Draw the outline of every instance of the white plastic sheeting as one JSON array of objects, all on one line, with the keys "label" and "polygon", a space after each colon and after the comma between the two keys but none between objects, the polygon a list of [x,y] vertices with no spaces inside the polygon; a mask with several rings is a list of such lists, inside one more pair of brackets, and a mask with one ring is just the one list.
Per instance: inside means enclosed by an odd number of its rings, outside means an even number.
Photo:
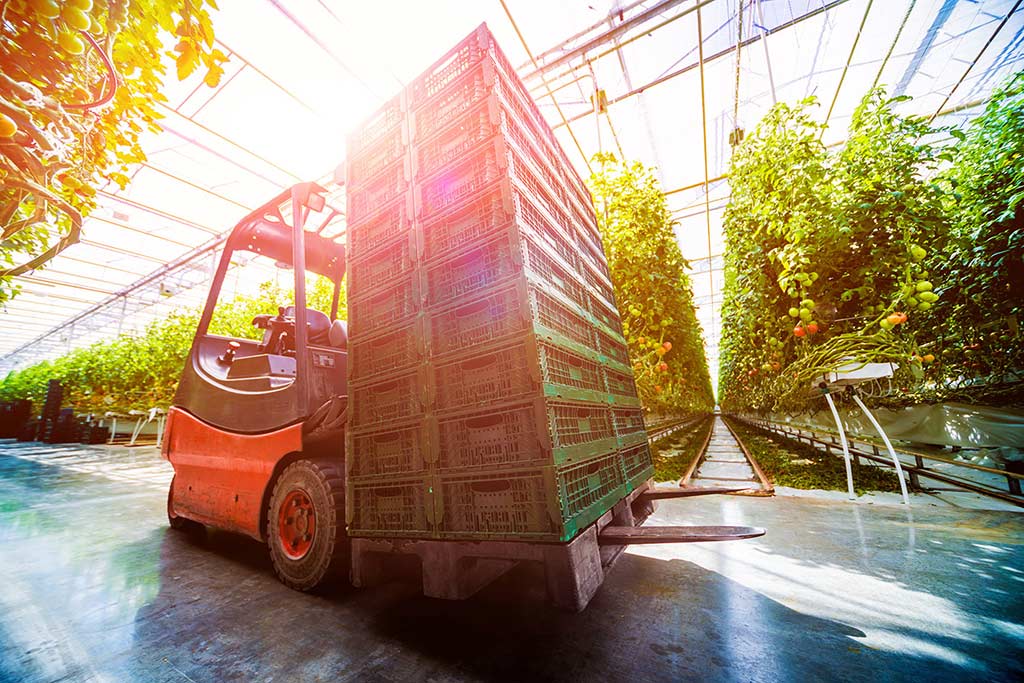
[{"label": "white plastic sheeting", "polygon": [[[1001,447],[1024,448],[1024,411],[1003,409],[951,402],[947,403],[913,405],[898,410],[874,409],[873,413],[890,438],[894,440],[939,446],[954,446],[970,448],[994,448]],[[851,436],[873,438],[877,432],[856,406],[849,407],[839,406],[839,412],[845,428]],[[775,415],[768,418],[775,422],[834,430],[835,426],[831,414],[823,406],[821,411],[808,415],[793,416]]]}]

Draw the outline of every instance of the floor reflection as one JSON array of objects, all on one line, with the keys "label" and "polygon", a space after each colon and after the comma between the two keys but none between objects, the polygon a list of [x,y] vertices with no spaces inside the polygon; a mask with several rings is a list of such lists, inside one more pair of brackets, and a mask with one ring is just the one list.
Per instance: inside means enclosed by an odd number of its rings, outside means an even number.
[{"label": "floor reflection", "polygon": [[[1024,529],[1015,515],[920,508],[913,510],[788,499],[711,498],[664,503],[651,524],[756,524],[769,528],[768,536],[743,543],[650,547],[625,553],[586,612],[576,616],[546,607],[540,568],[522,565],[469,601],[452,603],[422,598],[414,585],[393,584],[370,590],[339,589],[324,597],[298,594],[276,582],[263,545],[222,531],[188,535],[166,529],[161,489],[68,469],[57,461],[17,459],[0,443],[0,681],[456,680],[467,679],[548,680],[908,680],[969,677],[1011,681],[1024,645],[1024,624],[1014,601],[1024,577]],[[140,481],[159,481],[167,465],[154,457],[132,462]]]}]

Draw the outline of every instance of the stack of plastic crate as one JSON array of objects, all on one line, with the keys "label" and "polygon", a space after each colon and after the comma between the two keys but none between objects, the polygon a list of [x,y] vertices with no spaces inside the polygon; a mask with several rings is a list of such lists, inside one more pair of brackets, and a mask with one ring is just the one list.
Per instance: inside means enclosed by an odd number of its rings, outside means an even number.
[{"label": "stack of plastic crate", "polygon": [[427,425],[428,391],[423,307],[410,168],[405,93],[400,93],[359,128],[348,140],[347,189],[349,361],[349,412],[347,452],[359,456],[348,459],[349,481],[356,489],[363,512],[362,525],[377,532],[407,535],[428,535],[433,525],[432,501],[428,493],[430,476]]},{"label": "stack of plastic crate", "polygon": [[479,28],[415,81],[348,141],[350,345],[349,518],[351,534],[552,540],[568,540],[652,474],[642,416],[589,193],[485,25]]}]

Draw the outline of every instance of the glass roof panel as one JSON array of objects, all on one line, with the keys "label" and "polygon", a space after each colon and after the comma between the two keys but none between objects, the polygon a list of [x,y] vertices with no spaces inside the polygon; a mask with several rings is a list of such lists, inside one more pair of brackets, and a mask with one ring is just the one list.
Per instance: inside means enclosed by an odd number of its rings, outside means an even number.
[{"label": "glass roof panel", "polygon": [[[942,122],[960,124],[976,114],[990,90],[1024,63],[1024,8],[1007,18],[1015,0],[896,0],[715,0],[701,4],[706,117],[701,111],[696,0],[592,0],[586,3],[553,3],[548,0],[506,0],[514,27],[500,2],[461,0],[401,4],[399,17],[394,4],[333,0],[221,0],[214,18],[219,47],[231,57],[221,83],[215,90],[202,86],[199,72],[182,83],[169,76],[163,133],[144,136],[149,161],[136,170],[129,189],[107,188],[98,196],[100,207],[85,223],[81,242],[61,254],[48,268],[20,279],[25,292],[0,311],[0,371],[66,350],[71,345],[134,329],[180,305],[197,306],[204,296],[218,240],[246,213],[297,181],[328,177],[344,159],[344,134],[482,21],[486,21],[511,61],[516,64],[577,169],[586,178],[586,159],[599,150],[612,151],[656,167],[677,221],[676,233],[685,256],[691,260],[700,320],[704,323],[713,373],[716,369],[718,312],[721,291],[722,215],[728,196],[729,133],[736,124],[750,131],[775,99],[790,101],[816,94],[822,119],[836,98],[825,143],[841,144],[851,114],[863,93],[877,80],[896,94],[913,95],[904,110],[929,115],[945,110]],[[595,80],[612,104],[596,123],[591,109]],[[706,120],[709,192],[705,199],[704,138]],[[738,96],[735,42],[742,31]],[[521,42],[520,33],[541,68],[539,73]],[[239,292],[253,284],[239,279]],[[571,124],[562,126],[560,108]],[[555,107],[544,81],[554,90]],[[743,27],[737,25],[742,1]]]}]

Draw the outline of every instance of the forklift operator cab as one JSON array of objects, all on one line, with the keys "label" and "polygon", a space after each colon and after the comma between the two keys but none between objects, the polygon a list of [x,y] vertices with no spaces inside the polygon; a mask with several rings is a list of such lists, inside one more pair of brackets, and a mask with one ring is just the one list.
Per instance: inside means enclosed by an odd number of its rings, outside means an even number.
[{"label": "forklift operator cab", "polygon": [[[345,421],[347,417],[347,332],[345,322],[337,319],[341,286],[345,273],[345,245],[330,234],[340,214],[325,205],[324,190],[313,183],[301,183],[240,220],[227,238],[168,418],[161,450],[176,470],[167,502],[171,524],[203,523],[265,539],[267,524],[266,510],[278,472],[301,457],[324,457],[343,462]],[[258,315],[251,321],[261,334],[259,339],[231,338],[208,332],[233,254],[246,250],[294,270],[294,302],[279,302],[278,314]],[[305,274],[320,274],[334,285],[330,312],[306,308]],[[292,205],[287,219],[280,208]],[[324,216],[311,221],[310,214]]]},{"label": "forklift operator cab", "polygon": [[[175,400],[175,405],[208,424],[234,432],[253,434],[263,433],[300,422],[330,399],[346,395],[347,330],[345,322],[337,319],[340,287],[345,271],[345,246],[316,231],[293,229],[282,216],[278,205],[282,196],[242,220],[229,236],[215,276]],[[296,305],[279,306],[277,315],[258,315],[251,323],[263,333],[260,340],[222,337],[208,332],[228,268],[236,251],[251,251],[294,269]],[[324,275],[334,283],[334,295],[330,314],[305,307],[305,273]],[[302,237],[305,258],[295,259],[294,236]],[[323,197],[311,193],[309,197],[323,207]],[[310,206],[302,206],[300,219],[309,214]],[[298,325],[303,324],[305,335],[299,333]]]}]

